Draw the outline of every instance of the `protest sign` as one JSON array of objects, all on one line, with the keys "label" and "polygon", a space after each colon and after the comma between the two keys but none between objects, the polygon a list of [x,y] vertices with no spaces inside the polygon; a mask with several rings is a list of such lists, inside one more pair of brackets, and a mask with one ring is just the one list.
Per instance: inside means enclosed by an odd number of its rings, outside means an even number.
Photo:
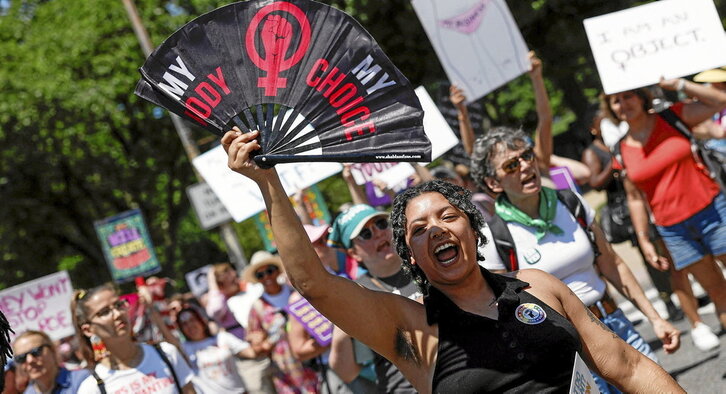
[{"label": "protest sign", "polygon": [[211,269],[212,265],[206,265],[196,269],[185,274],[185,279],[190,290],[195,297],[199,298],[208,291],[208,281],[207,277],[209,269]]},{"label": "protest sign", "polygon": [[[240,222],[256,214],[265,208],[264,202],[258,187],[252,180],[230,170],[227,163],[227,155],[220,145],[193,159],[193,164],[230,213],[235,221]],[[343,166],[339,163],[327,162],[306,162],[300,163],[279,164],[275,166],[283,186],[289,196],[295,193],[341,171]]]},{"label": "protest sign", "polygon": [[[424,130],[432,145],[431,157],[433,161],[460,143],[458,138],[424,87],[420,86],[414,90],[424,110]],[[369,183],[374,179],[379,179],[386,183],[387,187],[396,191],[405,186],[406,179],[415,173],[414,168],[408,163],[352,163],[351,172],[357,184],[361,185]],[[371,195],[368,191],[371,187],[366,186],[368,197],[377,200],[383,197],[382,193]],[[427,163],[418,163],[422,166]],[[375,203],[371,202],[375,205],[380,205]]]},{"label": "protest sign", "polygon": [[464,92],[469,102],[474,101],[529,70],[528,50],[514,19],[504,0],[465,0],[455,1],[423,0],[413,0],[412,4],[450,81],[460,87]]},{"label": "protest sign", "polygon": [[134,209],[103,220],[94,222],[95,229],[101,243],[105,258],[113,279],[119,283],[127,282],[139,276],[147,276],[160,271],[161,267],[156,257],[151,239],[140,210]]},{"label": "protest sign", "polygon": [[227,210],[219,199],[212,190],[204,181],[190,186],[186,188],[187,193],[201,226],[205,231],[232,220],[232,216]]},{"label": "protest sign", "polygon": [[592,376],[588,367],[577,352],[575,355],[575,359],[574,363],[570,389],[569,394],[598,394],[600,393],[599,389]]},{"label": "protest sign", "polygon": [[663,0],[583,20],[584,25],[605,93],[610,94],[624,91],[657,83],[662,75],[667,79],[693,74],[708,69],[719,67],[726,64],[726,35],[712,0]]},{"label": "protest sign", "polygon": [[0,309],[6,317],[15,334],[11,334],[11,339],[28,330],[37,330],[47,333],[52,339],[57,340],[74,334],[70,304],[73,288],[67,271],[61,271],[0,291]]}]

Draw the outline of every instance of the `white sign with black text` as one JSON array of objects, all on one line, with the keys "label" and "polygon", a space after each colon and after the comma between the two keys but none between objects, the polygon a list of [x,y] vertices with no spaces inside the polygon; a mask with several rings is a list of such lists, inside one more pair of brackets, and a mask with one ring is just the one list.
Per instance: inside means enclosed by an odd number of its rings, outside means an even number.
[{"label": "white sign with black text", "polygon": [[712,0],[663,0],[583,20],[584,25],[605,93],[610,94],[633,89],[657,83],[661,76],[667,79],[690,75],[701,71],[726,65],[726,36],[718,14]]}]

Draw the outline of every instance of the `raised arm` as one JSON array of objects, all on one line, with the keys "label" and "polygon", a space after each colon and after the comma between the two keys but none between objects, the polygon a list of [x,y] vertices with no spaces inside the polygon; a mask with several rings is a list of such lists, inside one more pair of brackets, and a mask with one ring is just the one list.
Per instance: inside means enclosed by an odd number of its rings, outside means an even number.
[{"label": "raised arm", "polygon": [[357,184],[356,183],[352,174],[350,164],[344,164],[343,170],[341,174],[348,188],[353,204],[368,204],[368,199],[362,186]]},{"label": "raised arm", "polygon": [[452,84],[450,88],[450,99],[452,103],[457,110],[458,114],[457,113],[461,141],[467,155],[471,155],[473,150],[473,146],[475,138],[473,129],[466,105],[466,97],[461,89],[455,85]]},{"label": "raised arm", "polygon": [[320,312],[341,328],[399,366],[408,364],[407,354],[401,354],[396,349],[396,339],[404,332],[412,331],[425,321],[423,306],[403,297],[387,293],[371,291],[348,280],[328,273],[323,267],[289,201],[275,169],[260,169],[250,157],[250,153],[261,148],[256,139],[259,133],[255,131],[243,135],[238,129],[226,133],[222,140],[222,145],[228,153],[228,164],[231,169],[253,180],[259,186],[269,214],[273,235],[289,279],[294,287]]},{"label": "raised arm", "polygon": [[663,344],[663,349],[668,353],[674,353],[680,347],[680,331],[674,327],[660,316],[646,296],[629,267],[613,249],[609,242],[605,238],[604,234],[597,223],[593,223],[592,228],[601,254],[596,261],[597,266],[602,274],[619,292],[636,306],[649,320],[656,334]]},{"label": "raised arm", "polygon": [[682,78],[665,80],[661,78],[659,84],[663,89],[672,90],[679,90],[696,100],[689,102],[684,105],[681,117],[684,122],[691,128],[708,119],[717,112],[726,108],[726,93],[712,87],[692,82]]},{"label": "raised arm", "polygon": [[641,393],[661,392],[674,393],[681,393],[685,392],[669,374],[654,362],[626,343],[611,331],[587,309],[575,294],[564,284],[549,274],[539,270],[520,270],[516,276],[532,285],[529,291],[565,316],[575,327],[580,337],[583,349],[583,358],[593,370],[624,392]]},{"label": "raised arm", "polygon": [[529,74],[535,95],[536,110],[538,121],[535,131],[535,147],[534,149],[540,164],[545,169],[549,169],[550,165],[550,158],[553,153],[553,146],[552,127],[553,117],[542,73],[542,61],[535,55],[534,51],[530,51],[529,56],[531,67]]}]

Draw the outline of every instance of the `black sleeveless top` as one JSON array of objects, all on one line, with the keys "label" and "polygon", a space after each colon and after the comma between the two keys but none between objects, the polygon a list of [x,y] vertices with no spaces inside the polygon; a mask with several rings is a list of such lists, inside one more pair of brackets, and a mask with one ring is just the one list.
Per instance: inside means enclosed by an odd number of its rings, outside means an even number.
[{"label": "black sleeveless top", "polygon": [[575,358],[575,352],[582,352],[580,338],[573,325],[565,318],[537,298],[522,290],[530,285],[519,280],[491,273],[482,268],[482,273],[498,300],[499,321],[463,311],[437,289],[431,287],[425,301],[428,324],[439,324],[439,346],[432,387],[434,393],[471,393],[494,392],[509,393],[522,392],[531,393],[568,392]]}]

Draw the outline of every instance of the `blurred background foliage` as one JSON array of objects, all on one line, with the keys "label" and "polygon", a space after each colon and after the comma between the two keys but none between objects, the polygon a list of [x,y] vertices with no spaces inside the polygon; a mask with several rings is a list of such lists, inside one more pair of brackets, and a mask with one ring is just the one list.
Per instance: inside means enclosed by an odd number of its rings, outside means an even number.
[{"label": "blurred background foliage", "polygon": [[[92,222],[137,207],[143,212],[165,275],[177,280],[178,287],[183,287],[183,273],[202,265],[227,260],[224,245],[216,231],[202,231],[186,196],[185,188],[197,181],[167,114],[132,94],[144,59],[121,0],[0,0],[0,147],[0,289],[63,269],[69,270],[75,287],[92,286],[111,279]],[[623,0],[555,0],[507,1],[529,47],[542,59],[555,117],[556,153],[579,158],[579,151],[590,141],[584,114],[599,92],[600,84],[581,20],[647,2]],[[408,0],[333,0],[324,2],[349,12],[362,23],[414,85],[425,85],[432,94],[448,88],[446,76]],[[489,124],[520,126],[531,131],[536,123],[534,97],[526,74],[480,100]],[[229,2],[206,0],[136,0],[136,6],[155,46],[192,18]],[[338,176],[319,184],[332,211],[348,200],[348,191]],[[247,256],[264,247],[251,220],[234,225]],[[194,136],[210,147],[209,133],[195,129]],[[725,16],[726,0],[715,0],[720,16]]]}]

